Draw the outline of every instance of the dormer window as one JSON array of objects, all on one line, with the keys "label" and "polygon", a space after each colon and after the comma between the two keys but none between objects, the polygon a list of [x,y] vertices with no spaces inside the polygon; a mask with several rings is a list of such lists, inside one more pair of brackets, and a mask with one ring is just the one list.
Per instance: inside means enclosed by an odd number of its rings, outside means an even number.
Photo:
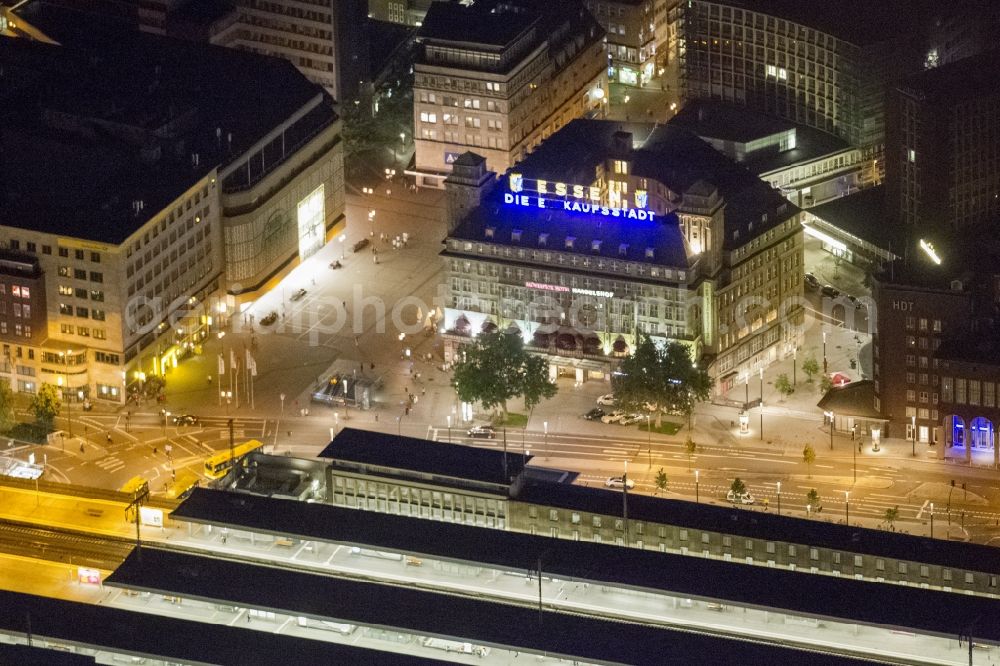
[{"label": "dormer window", "polygon": [[601,246],[601,240],[593,240],[591,244],[591,250],[596,253],[600,252]]},{"label": "dormer window", "polygon": [[619,245],[618,252],[619,256],[626,256],[628,252],[628,244],[623,243]]},{"label": "dormer window", "polygon": [[647,247],[645,250],[645,258],[650,259],[654,259],[655,255],[655,253],[654,248]]},{"label": "dormer window", "polygon": [[522,230],[518,229],[513,229],[511,233],[511,242],[520,242],[521,240]]},{"label": "dormer window", "polygon": [[485,230],[485,237],[489,239],[493,239],[495,236],[495,228],[493,227],[487,227]]},{"label": "dormer window", "polygon": [[574,249],[575,237],[569,236],[571,237],[566,237],[565,242],[565,248],[568,249]]},{"label": "dormer window", "polygon": [[539,246],[546,246],[549,237],[549,233],[540,233],[538,237],[538,242]]}]

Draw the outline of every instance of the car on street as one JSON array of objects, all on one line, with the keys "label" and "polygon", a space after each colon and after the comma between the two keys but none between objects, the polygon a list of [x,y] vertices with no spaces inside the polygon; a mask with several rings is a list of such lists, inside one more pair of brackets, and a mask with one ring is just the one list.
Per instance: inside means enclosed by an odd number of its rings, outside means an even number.
[{"label": "car on street", "polygon": [[865,307],[864,303],[860,299],[853,295],[847,294],[847,299],[854,305],[855,309],[860,309]]},{"label": "car on street", "polygon": [[614,406],[615,402],[614,393],[610,393],[600,396],[596,401],[597,404],[603,406]]},{"label": "car on street", "polygon": [[584,419],[593,421],[598,420],[605,416],[605,411],[599,408],[594,408],[589,411],[583,415]]},{"label": "car on street", "polygon": [[609,477],[605,482],[605,487],[610,488],[621,488],[626,487],[630,490],[634,488],[635,484],[632,479],[624,479],[620,476],[616,476],[614,477]]},{"label": "car on street", "polygon": [[820,283],[816,276],[811,273],[805,273],[804,278],[804,282],[806,286],[812,290],[816,290],[820,288]]},{"label": "car on street", "polygon": [[307,289],[301,288],[291,295],[291,301],[298,301],[305,297],[307,293]]},{"label": "car on street", "polygon": [[726,497],[729,502],[735,504],[751,505],[755,503],[755,498],[748,490],[740,494],[735,493],[733,490],[729,490]]},{"label": "car on street", "polygon": [[481,425],[470,428],[467,432],[467,436],[471,438],[484,438],[491,439],[496,438],[496,431],[492,426],[486,425]]},{"label": "car on street", "polygon": [[617,410],[612,412],[601,417],[601,421],[606,424],[616,423],[620,421],[625,415],[625,413],[619,410]]},{"label": "car on street", "polygon": [[617,422],[622,425],[629,425],[637,423],[641,421],[646,418],[644,415],[638,414],[628,414],[622,418]]},{"label": "car on street", "polygon": [[200,420],[197,416],[190,414],[181,414],[173,417],[173,424],[180,426],[191,426],[199,424]]},{"label": "car on street", "polygon": [[836,298],[840,296],[841,292],[837,289],[830,285],[824,285],[821,290],[821,294],[826,297],[832,298]]}]

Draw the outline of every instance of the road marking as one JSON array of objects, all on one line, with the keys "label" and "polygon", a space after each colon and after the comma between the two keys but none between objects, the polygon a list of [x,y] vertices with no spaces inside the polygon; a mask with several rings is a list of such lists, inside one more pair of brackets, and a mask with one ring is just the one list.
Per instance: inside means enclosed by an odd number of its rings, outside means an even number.
[{"label": "road marking", "polygon": [[924,501],[916,515],[917,520],[921,519],[923,513],[926,508],[927,510],[930,500],[924,500]]}]

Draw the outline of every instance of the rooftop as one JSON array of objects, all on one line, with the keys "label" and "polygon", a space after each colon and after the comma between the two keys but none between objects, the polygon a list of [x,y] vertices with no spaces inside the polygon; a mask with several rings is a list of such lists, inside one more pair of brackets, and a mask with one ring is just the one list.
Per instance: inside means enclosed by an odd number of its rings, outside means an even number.
[{"label": "rooftop", "polygon": [[839,415],[853,416],[870,419],[885,420],[879,411],[874,408],[874,402],[875,394],[873,381],[865,380],[850,382],[841,386],[834,386],[821,398],[816,406],[825,411],[831,411]]},{"label": "rooftop", "polygon": [[905,242],[905,230],[900,226],[894,225],[885,213],[885,186],[880,185],[860,190],[834,199],[808,209],[808,213],[841,230],[885,250],[901,255]]},{"label": "rooftop", "polygon": [[[90,33],[74,22],[89,15],[34,1],[17,10],[63,45],[59,46],[18,38],[0,40],[0,129],[4,151],[0,167],[0,210],[4,224],[117,245],[216,167],[227,166],[283,122],[324,93],[308,81],[288,61],[220,47],[165,38],[136,31],[115,32],[106,24]],[[323,110],[331,118],[335,117],[329,102]],[[143,201],[143,209],[136,213],[134,201]]]},{"label": "rooftop", "polygon": [[498,47],[507,46],[539,22],[539,14],[535,12],[513,11],[495,8],[490,2],[479,2],[472,4],[453,2],[432,2],[418,31],[418,39],[424,39],[465,44]]},{"label": "rooftop", "polygon": [[1000,49],[994,49],[921,72],[898,84],[900,88],[921,93],[926,96],[929,104],[948,107],[972,98],[994,97],[1000,94],[996,86],[996,74],[1000,69]]},{"label": "rooftop", "polygon": [[468,480],[507,487],[511,479],[520,474],[524,464],[523,455],[460,445],[445,444],[417,438],[407,437],[345,427],[337,435],[317,457],[328,459],[333,463],[357,463],[374,468],[385,468],[389,470],[408,470],[433,476],[437,480]]},{"label": "rooftop", "polygon": [[[487,565],[519,572],[536,571],[538,557],[544,553],[545,572],[564,580],[599,582],[794,612],[939,633],[964,633],[974,621],[979,637],[1000,641],[1000,625],[975,620],[991,616],[996,601],[981,597],[769,567],[585,541],[578,541],[337,507],[198,489],[173,512],[172,518],[339,543],[358,544],[392,551]],[[408,598],[392,603],[357,599],[332,593],[306,581],[317,577],[267,567],[252,576],[260,585],[238,587],[238,600],[229,581],[250,579],[247,565],[184,556],[143,549],[141,560],[135,551],[107,582],[114,585],[173,590],[200,597],[223,598],[264,607],[292,608],[333,618],[401,625],[444,634],[424,605],[420,618],[409,617],[414,605]],[[740,523],[765,522],[783,531],[772,536],[775,541],[787,541],[792,521],[840,530],[837,549],[879,555],[850,542],[866,538],[851,532],[876,532],[741,510],[714,507],[722,521],[713,530],[740,535]],[[994,570],[1000,555],[991,548],[908,536],[909,550],[894,554],[904,560],[928,562],[928,556],[939,544],[942,551],[969,550],[947,566]],[[517,639],[493,633],[517,618],[494,617],[491,625],[474,605],[455,609],[449,616],[466,618],[474,624],[450,626],[454,634],[470,638],[480,636],[500,644],[517,645]],[[593,633],[584,632],[578,635],[601,636],[601,646],[588,645],[588,650],[613,650],[620,639],[629,644],[640,637],[608,633],[595,624]],[[588,493],[595,501],[602,500],[601,512],[612,516],[621,509],[621,493],[601,490]],[[697,510],[706,506],[674,500],[657,518],[676,524],[672,511]],[[646,520],[643,495],[630,495],[629,520]],[[994,566],[986,566],[973,555],[984,555]],[[194,573],[179,574],[190,560]],[[884,532],[888,540],[906,535]],[[745,536],[765,538],[759,531]],[[858,605],[858,598],[872,601]],[[288,594],[303,597],[296,602]]]}]

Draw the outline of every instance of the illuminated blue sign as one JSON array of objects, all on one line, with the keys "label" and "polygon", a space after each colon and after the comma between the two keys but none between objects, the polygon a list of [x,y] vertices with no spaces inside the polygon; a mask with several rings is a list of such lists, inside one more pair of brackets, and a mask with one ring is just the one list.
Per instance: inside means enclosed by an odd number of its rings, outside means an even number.
[{"label": "illuminated blue sign", "polygon": [[542,197],[521,195],[508,192],[504,194],[504,203],[518,206],[578,213],[583,213],[608,217],[652,221],[656,215],[653,211],[612,207],[586,202],[568,200],[548,199]]}]

